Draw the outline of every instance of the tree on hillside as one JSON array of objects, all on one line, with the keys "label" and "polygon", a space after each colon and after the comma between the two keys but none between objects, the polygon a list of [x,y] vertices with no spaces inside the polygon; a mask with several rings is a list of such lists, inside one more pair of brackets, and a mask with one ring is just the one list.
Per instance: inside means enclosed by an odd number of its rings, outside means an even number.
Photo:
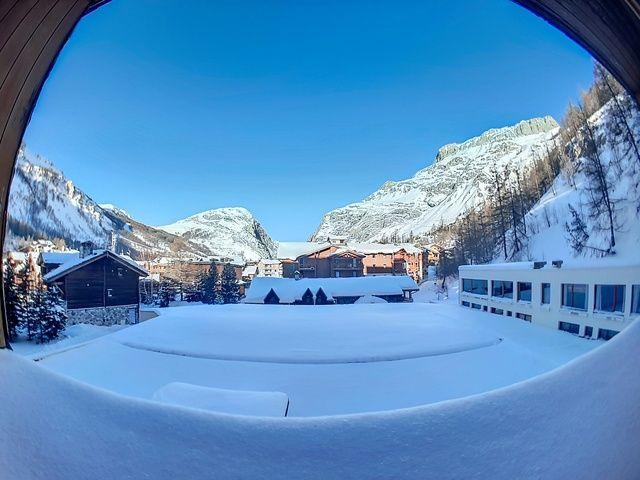
[{"label": "tree on hillside", "polygon": [[202,302],[206,304],[222,303],[219,300],[219,285],[220,281],[217,268],[215,262],[211,262],[208,274],[201,280]]},{"label": "tree on hillside", "polygon": [[616,206],[612,195],[612,182],[608,171],[603,162],[601,152],[603,140],[589,120],[584,109],[580,107],[582,130],[584,134],[582,171],[588,182],[586,188],[588,193],[586,205],[589,211],[589,216],[599,228],[608,231],[609,240],[608,247],[604,249],[606,253],[612,253],[615,247],[615,231],[617,227]]},{"label": "tree on hillside", "polygon": [[221,275],[220,294],[222,299],[222,303],[238,303],[239,299],[240,299],[239,286],[236,275],[235,268],[230,264],[225,264]]},{"label": "tree on hillside", "polygon": [[589,235],[587,231],[587,227],[582,217],[570,203],[568,207],[571,215],[571,222],[565,222],[565,229],[568,234],[569,243],[572,249],[578,254],[582,253],[587,246],[587,242],[589,238]]}]

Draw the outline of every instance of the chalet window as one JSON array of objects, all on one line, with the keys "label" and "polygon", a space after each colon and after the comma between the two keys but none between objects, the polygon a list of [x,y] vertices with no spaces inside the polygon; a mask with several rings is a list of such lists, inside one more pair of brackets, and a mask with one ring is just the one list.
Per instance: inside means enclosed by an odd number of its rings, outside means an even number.
[{"label": "chalet window", "polygon": [[559,330],[568,332],[574,334],[579,334],[580,327],[578,324],[567,322],[560,321],[558,324],[558,328]]},{"label": "chalet window", "polygon": [[117,271],[118,277],[123,277],[124,273],[124,269],[122,268],[118,268]]},{"label": "chalet window", "polygon": [[604,329],[600,328],[598,331],[598,339],[609,340],[619,333],[618,331],[608,329]]},{"label": "chalet window", "polygon": [[481,295],[487,295],[488,289],[488,280],[468,279],[463,279],[463,291],[469,293]]},{"label": "chalet window", "polygon": [[640,314],[640,285],[633,285],[632,290],[631,313],[634,314]]},{"label": "chalet window", "polygon": [[587,284],[562,284],[562,306],[564,307],[581,310],[587,310]]},{"label": "chalet window", "polygon": [[509,281],[494,280],[492,283],[492,296],[502,298],[513,298],[513,282]]},{"label": "chalet window", "polygon": [[112,297],[113,295],[113,289],[109,288],[108,290],[107,288],[107,295],[108,297]]},{"label": "chalet window", "polygon": [[522,301],[529,302],[531,301],[532,288],[532,284],[529,282],[518,282],[517,287],[518,288],[517,295],[518,301]]},{"label": "chalet window", "polygon": [[594,310],[602,312],[615,312],[622,313],[624,310],[625,285],[595,285],[595,289]]},{"label": "chalet window", "polygon": [[544,304],[550,304],[551,296],[551,287],[550,283],[542,283],[541,288],[541,303]]}]

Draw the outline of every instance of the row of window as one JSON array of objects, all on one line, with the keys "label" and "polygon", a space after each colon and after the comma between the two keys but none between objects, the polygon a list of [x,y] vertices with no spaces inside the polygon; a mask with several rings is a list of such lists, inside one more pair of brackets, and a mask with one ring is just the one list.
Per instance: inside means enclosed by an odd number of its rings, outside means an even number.
[{"label": "row of window", "polygon": [[[487,306],[483,306],[479,304],[475,303],[471,303],[467,301],[462,301],[462,306],[468,307],[479,310],[488,311]],[[528,322],[532,322],[532,317],[530,314],[526,314],[518,312],[516,312],[515,317]],[[490,311],[492,314],[503,315],[505,314],[504,310],[499,308],[491,307]],[[513,317],[513,312],[507,309],[506,316]]]},{"label": "row of window", "polygon": [[[558,329],[564,331],[574,334],[578,335],[580,331],[580,325],[575,323],[559,321],[558,324]],[[609,329],[599,328],[597,338],[604,340],[609,340],[620,332],[613,330]],[[593,337],[593,326],[585,326],[584,337]]]},{"label": "row of window", "polygon": [[[594,310],[601,312],[624,313],[626,285],[594,285]],[[562,284],[562,306],[564,307],[586,311],[588,303],[588,284]],[[491,284],[491,296],[497,298],[513,299],[513,281],[493,280]],[[470,279],[464,278],[462,282],[463,292],[481,295],[488,295],[488,280]],[[517,282],[516,292],[518,301],[532,302],[532,282]],[[640,285],[632,285],[632,298],[631,313],[640,313]],[[541,304],[551,304],[551,283],[541,283]]]}]

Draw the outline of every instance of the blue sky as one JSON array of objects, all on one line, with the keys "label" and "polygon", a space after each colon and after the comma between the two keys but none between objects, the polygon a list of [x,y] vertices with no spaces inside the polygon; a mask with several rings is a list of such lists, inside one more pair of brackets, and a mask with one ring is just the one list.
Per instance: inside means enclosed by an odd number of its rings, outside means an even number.
[{"label": "blue sky", "polygon": [[276,240],[304,240],[311,234],[325,212],[363,198],[389,179],[399,180],[430,164],[440,146],[527,118],[549,114],[559,119],[568,101],[590,84],[592,65],[589,55],[551,26],[508,0],[387,2],[359,1],[228,1],[115,0],[84,19],[64,49],[42,93],[25,137],[30,149],[49,158],[97,202],[117,204],[145,223],[159,226],[207,209],[228,206],[244,206],[252,211]]}]

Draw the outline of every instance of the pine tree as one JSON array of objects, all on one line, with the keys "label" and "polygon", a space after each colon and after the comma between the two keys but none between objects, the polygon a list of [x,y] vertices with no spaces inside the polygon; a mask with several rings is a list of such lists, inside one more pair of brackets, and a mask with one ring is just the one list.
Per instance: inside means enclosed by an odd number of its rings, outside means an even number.
[{"label": "pine tree", "polygon": [[222,272],[221,279],[220,294],[222,298],[222,302],[226,304],[229,303],[238,303],[240,298],[239,287],[234,267],[230,264],[225,264]]},{"label": "pine tree", "polygon": [[10,259],[5,261],[4,276],[4,288],[6,311],[8,327],[9,341],[15,341],[22,326],[22,314],[20,288],[18,284],[19,278],[14,264]]},{"label": "pine tree", "polygon": [[589,235],[587,231],[587,227],[582,217],[570,203],[569,205],[569,209],[571,216],[571,222],[565,222],[565,229],[569,236],[568,240],[573,250],[578,254],[582,253],[587,246],[586,244],[589,238]]},{"label": "pine tree", "polygon": [[39,294],[42,300],[40,315],[40,333],[41,343],[45,342],[49,342],[59,337],[60,333],[65,329],[67,317],[64,302],[59,292],[56,288],[47,288],[43,286]]},{"label": "pine tree", "polygon": [[202,302],[206,304],[222,303],[219,300],[219,277],[217,267],[215,262],[211,262],[208,275],[204,277],[201,283],[202,298]]}]

